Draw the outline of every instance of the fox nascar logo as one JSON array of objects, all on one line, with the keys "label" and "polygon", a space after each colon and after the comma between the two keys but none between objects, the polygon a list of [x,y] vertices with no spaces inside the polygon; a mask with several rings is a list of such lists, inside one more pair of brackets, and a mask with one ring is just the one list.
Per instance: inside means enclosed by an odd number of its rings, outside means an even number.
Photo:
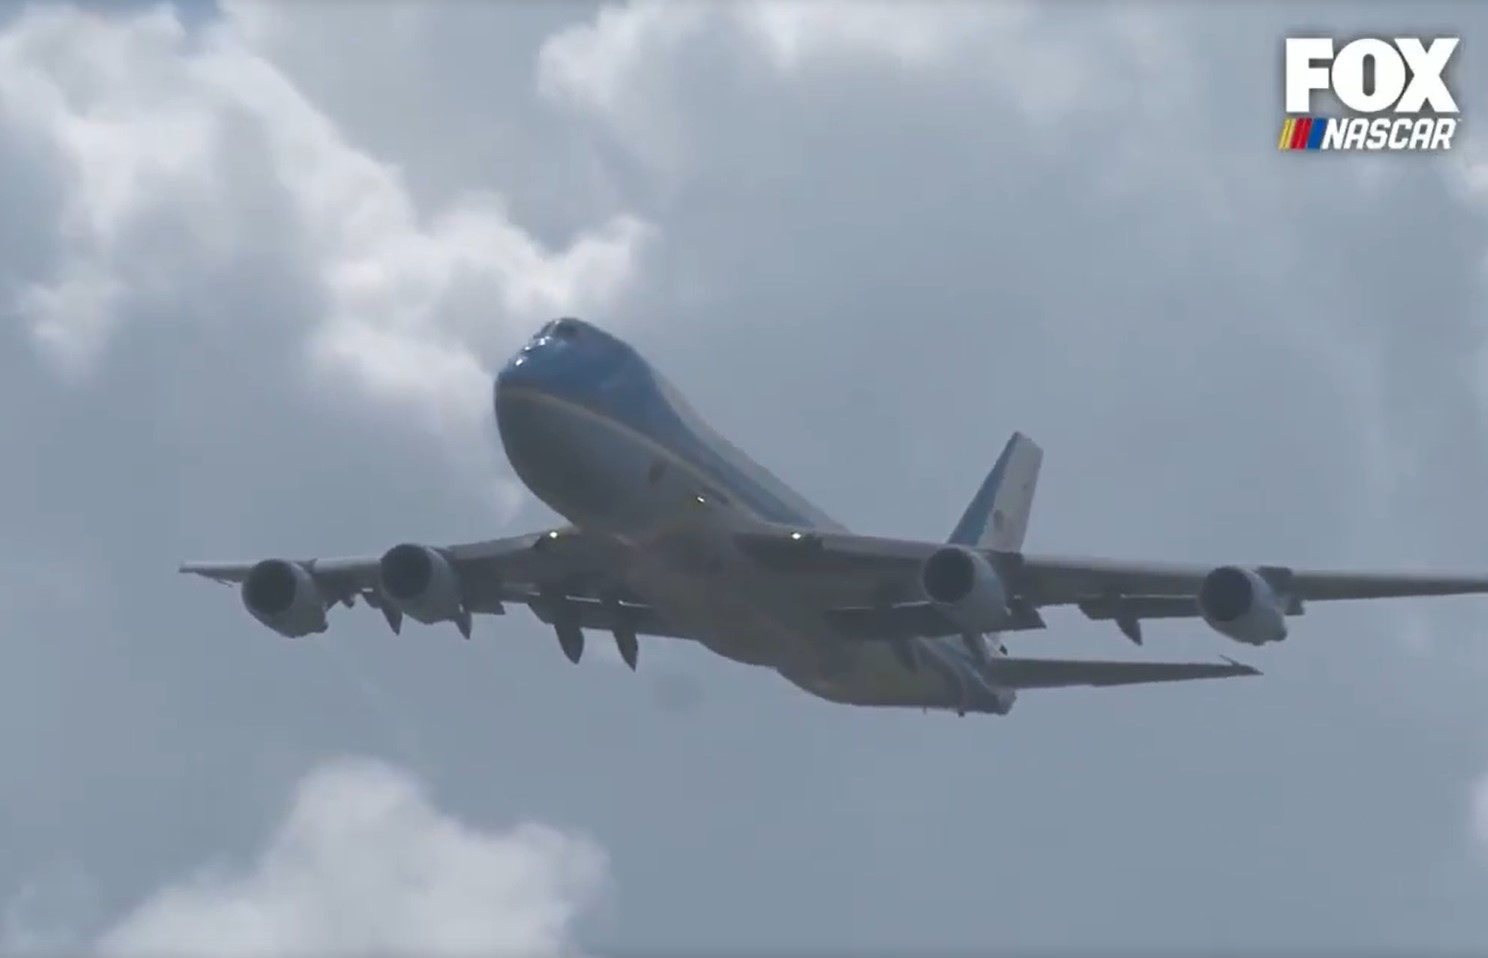
[{"label": "fox nascar logo", "polygon": [[[1339,46],[1329,37],[1286,38],[1285,42],[1284,91],[1286,113],[1278,143],[1279,150],[1443,151],[1450,149],[1459,123],[1459,108],[1445,75],[1459,44],[1459,37],[1358,38]],[[1313,114],[1314,95],[1330,92],[1351,116],[1330,116]]]}]

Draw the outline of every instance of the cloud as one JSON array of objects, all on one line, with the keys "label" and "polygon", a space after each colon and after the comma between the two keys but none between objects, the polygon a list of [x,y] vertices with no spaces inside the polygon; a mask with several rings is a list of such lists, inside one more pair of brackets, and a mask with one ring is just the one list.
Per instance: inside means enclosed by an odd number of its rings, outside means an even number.
[{"label": "cloud", "polygon": [[[1271,142],[1276,25],[1264,15],[1229,12],[1201,20],[1177,8],[1139,4],[1069,13],[1024,5],[792,3],[682,5],[631,0],[549,37],[538,56],[539,85],[548,97],[604,127],[676,191],[666,214],[670,275],[691,276],[727,256],[735,275],[708,274],[698,321],[766,326],[769,309],[798,322],[827,310],[858,311],[873,287],[893,287],[905,327],[912,315],[943,330],[951,320],[923,317],[935,286],[957,289],[970,318],[956,334],[969,339],[996,327],[1009,348],[1058,350],[1091,390],[1143,405],[1128,414],[1186,432],[1201,423],[1167,423],[1166,397],[1187,392],[1224,411],[1214,429],[1246,430],[1246,410],[1263,417],[1259,382],[1286,383],[1274,401],[1338,412],[1319,460],[1359,460],[1347,494],[1360,531],[1391,524],[1402,475],[1428,436],[1420,403],[1396,396],[1402,354],[1438,352],[1400,320],[1398,250],[1371,244],[1364,209],[1390,208],[1406,229],[1448,234],[1451,266],[1432,274],[1441,325],[1471,329],[1484,295],[1470,262],[1484,255],[1482,200],[1465,202],[1464,165],[1415,157],[1409,165],[1340,157],[1329,167],[1303,167],[1254,144]],[[1482,414],[1461,385],[1478,381],[1456,361],[1435,402],[1480,429]],[[728,196],[731,236],[692,232],[691,210]],[[773,303],[731,307],[766,283],[798,283],[790,313]],[[801,352],[829,364],[828,346],[804,330]],[[952,378],[927,354],[908,374]],[[830,331],[831,349],[844,355],[859,347]],[[883,116],[913,117],[889,134]],[[964,378],[987,388],[969,363]],[[1017,382],[1015,369],[991,373]],[[1173,360],[1150,370],[1157,354]]]},{"label": "cloud", "polygon": [[[909,83],[949,83],[976,89],[984,98],[984,116],[1009,107],[1039,140],[1063,143],[1058,129],[1073,114],[1090,116],[1177,108],[1193,72],[1175,24],[1139,6],[1073,14],[1027,4],[910,3],[830,0],[803,4],[785,0],[707,5],[631,0],[605,5],[589,22],[572,25],[547,38],[538,55],[538,83],[542,93],[609,128],[638,157],[669,177],[700,173],[707,166],[696,155],[724,123],[697,122],[713,84],[687,82],[701,73],[732,74],[731,92],[753,99],[763,93],[775,97],[824,78],[867,79],[871,88],[891,75]],[[755,142],[790,144],[789,136]]]},{"label": "cloud", "polygon": [[[0,117],[13,150],[30,150],[62,180],[46,270],[10,279],[5,313],[17,318],[60,373],[76,378],[90,376],[129,321],[213,322],[213,303],[190,301],[190,277],[232,272],[259,250],[287,251],[280,274],[259,281],[304,290],[309,305],[295,334],[302,374],[320,384],[343,381],[393,415],[439,434],[453,448],[483,449],[489,372],[541,318],[611,307],[633,283],[650,226],[623,212],[585,226],[562,247],[548,247],[514,222],[501,195],[485,189],[463,193],[438,210],[420,210],[397,167],[360,148],[275,64],[269,47],[290,11],[272,6],[231,7],[229,15],[191,30],[170,7],[102,15],[59,5],[28,8],[0,36]],[[247,321],[269,326],[275,318],[240,308]]]},{"label": "cloud", "polygon": [[[673,206],[658,218],[694,264],[729,260],[736,271],[702,291],[707,321],[743,361],[751,339],[789,342],[801,365],[764,347],[753,355],[796,395],[826,405],[816,384],[852,382],[870,350],[893,383],[932,383],[939,406],[906,387],[883,404],[869,391],[842,390],[842,403],[877,427],[855,457],[868,461],[899,436],[925,433],[921,480],[935,484],[961,439],[926,424],[979,409],[1039,434],[1057,457],[1083,455],[1117,470],[1062,501],[1099,500],[1078,519],[1041,505],[1034,537],[1061,536],[1076,550],[1113,533],[1142,550],[1398,567],[1482,567],[1481,539],[1460,526],[1488,478],[1484,267],[1488,229],[1479,142],[1464,141],[1454,157],[1330,157],[1306,166],[1270,148],[1279,111],[1277,55],[1283,15],[1234,9],[1200,18],[1176,7],[1133,4],[1071,13],[1011,5],[774,3],[683,6],[632,0],[550,37],[537,60],[545,95],[597,124],[677,189]],[[1469,604],[1397,602],[1359,611],[1318,609],[1285,652],[1294,663],[1327,646],[1330,615],[1355,644],[1371,634],[1393,640],[1377,665],[1383,686],[1397,685],[1401,652],[1483,668],[1482,645],[1454,639],[1481,633]],[[752,409],[725,430],[808,460],[822,443]],[[689,222],[690,211],[725,194],[732,237]],[[1488,785],[1477,791],[1478,826],[1488,843]],[[1357,21],[1356,10],[1331,9],[1325,21]],[[1054,394],[1051,381],[1081,393],[1084,404]],[[1202,468],[1186,460],[1198,449],[1215,458]],[[839,463],[850,436],[831,437]]]},{"label": "cloud", "polygon": [[[1003,950],[1210,949],[1218,928],[1238,951],[1441,939],[1444,916],[1481,951],[1481,918],[1424,883],[1439,850],[1463,848],[1460,772],[1482,665],[1474,601],[1312,609],[1285,647],[1253,652],[1268,679],[1242,688],[1032,696],[1006,728],[831,707],[688,645],[644,647],[639,677],[589,665],[616,657],[605,636],[576,670],[525,613],[484,623],[470,644],[444,628],[390,635],[373,611],[342,612],[319,642],[283,643],[244,616],[231,594],[170,576],[180,558],[374,552],[405,537],[441,541],[491,535],[489,477],[507,475],[491,433],[484,376],[538,317],[580,311],[632,338],[723,433],[856,529],[887,534],[943,535],[1009,429],[1029,430],[1050,450],[1030,547],[1151,557],[1474,568],[1484,557],[1467,525],[1488,482],[1481,399],[1483,199],[1457,165],[1276,154],[1276,39],[1297,8],[808,2],[777,4],[220,4],[214,18],[38,5],[4,18],[0,62],[0,400],[25,414],[1,418],[0,523],[5,529],[0,745],[11,773],[0,793],[0,884],[54,874],[56,909],[167,917],[260,893],[262,809],[326,754],[397,754],[459,807],[512,821],[537,808],[598,834],[626,894],[617,950],[691,952],[725,937],[741,951]],[[1108,628],[1053,612],[1048,654],[1121,655]],[[1137,655],[1196,657],[1232,649],[1191,623],[1163,623]],[[1390,640],[1403,605],[1438,642],[1407,659]],[[226,860],[135,911],[144,893],[210,857]],[[1049,755],[1076,755],[1071,788],[1049,788]]]},{"label": "cloud", "polygon": [[[606,855],[586,839],[530,823],[503,833],[472,826],[438,809],[422,786],[401,770],[372,760],[346,759],[321,765],[299,784],[286,815],[255,859],[242,867],[220,862],[155,892],[99,938],[93,952],[115,956],[208,956],[420,954],[445,955],[578,955],[574,923],[605,888]],[[6,949],[37,951],[56,943],[55,937],[11,928]]]}]

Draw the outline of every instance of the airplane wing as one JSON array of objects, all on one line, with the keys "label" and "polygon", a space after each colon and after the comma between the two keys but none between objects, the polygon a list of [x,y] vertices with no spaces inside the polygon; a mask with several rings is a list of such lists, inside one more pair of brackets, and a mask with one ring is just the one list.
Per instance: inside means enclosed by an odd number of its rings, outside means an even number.
[{"label": "airplane wing", "polygon": [[1035,689],[1084,686],[1109,686],[1251,676],[1261,675],[1257,669],[1226,659],[1224,663],[1159,663],[1120,661],[1094,661],[999,658],[991,661],[988,667],[990,680],[1001,687],[1013,689]]},{"label": "airplane wing", "polygon": [[[1214,565],[1207,565],[1043,556],[979,549],[1010,584],[1015,596],[1028,599],[1038,606],[1074,604],[1089,598],[1112,595],[1191,598]],[[925,560],[945,545],[941,543],[846,534],[791,530],[737,533],[736,542],[765,565],[784,571],[831,574],[856,573],[875,582],[891,595],[913,593],[913,580]],[[1259,566],[1287,575],[1291,593],[1306,601],[1432,596],[1488,593],[1488,575],[1458,575],[1295,570],[1280,566]]]},{"label": "airplane wing", "polygon": [[[956,627],[924,603],[917,577],[925,560],[946,545],[938,543],[806,530],[779,529],[736,533],[737,546],[765,567],[793,576],[807,588],[814,579],[831,585],[836,604],[861,606],[852,613],[866,638],[916,627],[919,635],[956,634]],[[1196,598],[1201,585],[1216,566],[1031,555],[1015,552],[978,549],[1007,586],[1015,613],[1008,630],[1044,628],[1038,607],[1076,604],[1090,619],[1115,619],[1130,636],[1128,625],[1145,618],[1199,617]],[[1283,597],[1286,615],[1301,614],[1305,602],[1488,593],[1488,576],[1297,570],[1275,564],[1251,567]]]},{"label": "airplane wing", "polygon": [[[1192,597],[1213,566],[1156,563],[1080,558],[1022,556],[1014,563],[1022,568],[1020,578],[1033,595],[1048,597],[1039,604],[1067,604],[1094,595]],[[1410,572],[1388,573],[1295,570],[1280,566],[1259,566],[1285,575],[1288,593],[1303,601],[1318,601],[1437,596],[1488,593],[1488,575],[1449,575]]]},{"label": "airplane wing", "polygon": [[[582,589],[607,576],[609,568],[602,553],[595,545],[571,529],[553,529],[526,535],[437,548],[458,575],[468,604],[477,612],[524,595],[522,587],[561,582]],[[335,602],[379,589],[379,556],[347,558],[320,558],[289,560],[310,572],[323,592]],[[193,574],[227,584],[244,583],[256,562],[193,562],[180,565],[180,573]]]},{"label": "airplane wing", "polygon": [[[617,571],[616,560],[602,544],[571,529],[555,529],[521,536],[432,548],[443,558],[456,580],[464,613],[504,615],[506,603],[529,605],[542,621],[552,623],[568,615],[582,628],[613,630],[622,624],[641,635],[682,636],[686,635],[626,590]],[[302,568],[327,602],[353,606],[357,598],[382,611],[396,631],[403,617],[384,600],[379,556],[287,560],[288,564]],[[226,584],[245,584],[258,562],[192,562],[181,565],[179,572],[197,575]]]},{"label": "airplane wing", "polygon": [[[445,560],[458,585],[462,617],[453,620],[467,633],[469,614],[504,614],[506,604],[527,605],[543,622],[605,631],[628,630],[637,635],[692,637],[623,586],[622,561],[601,542],[568,527],[507,538],[433,548]],[[765,568],[788,574],[789,580],[817,595],[827,622],[846,638],[885,640],[960,634],[963,630],[942,611],[924,600],[918,581],[920,566],[942,543],[782,529],[736,533],[737,546]],[[1134,641],[1140,641],[1139,619],[1199,616],[1195,595],[1211,567],[1036,556],[979,549],[1008,585],[1011,615],[1003,630],[1044,629],[1040,606],[1076,605],[1091,619],[1114,619]],[[1304,601],[1488,592],[1488,577],[1296,571],[1274,566],[1260,568],[1267,580],[1286,584],[1287,614],[1300,614]],[[378,557],[299,559],[289,562],[313,581],[325,603],[352,606],[358,598],[381,611],[396,631],[403,616],[384,599]],[[180,571],[231,584],[244,584],[257,562],[196,562],[182,565]],[[303,627],[308,632],[324,628],[318,618]]]}]

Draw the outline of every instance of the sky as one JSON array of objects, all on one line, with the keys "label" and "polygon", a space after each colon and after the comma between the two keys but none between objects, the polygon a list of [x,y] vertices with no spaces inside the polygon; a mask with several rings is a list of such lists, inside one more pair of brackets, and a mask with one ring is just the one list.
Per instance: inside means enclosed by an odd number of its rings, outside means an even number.
[{"label": "sky", "polygon": [[[1388,5],[800,3],[13,5],[0,18],[0,641],[0,950],[9,953],[852,954],[1483,951],[1488,928],[1488,606],[1474,598],[1310,608],[1283,645],[1252,651],[1189,622],[1153,624],[1144,649],[1066,610],[1008,645],[1016,654],[1249,661],[1265,678],[1171,688],[1029,692],[1006,719],[853,709],[814,700],[775,677],[661,638],[645,644],[634,676],[602,640],[577,668],[527,612],[481,622],[468,644],[450,626],[391,633],[370,610],[340,611],[325,636],[290,642],[255,624],[232,591],[176,575],[180,560],[376,554],[397,541],[449,543],[537,529],[554,520],[512,477],[489,415],[489,375],[546,318],[578,314],[633,341],[720,431],[856,531],[943,539],[1011,430],[1027,431],[1047,450],[1029,550],[1190,561],[1449,570],[1488,568],[1487,166],[1475,130],[1488,12],[1463,6]],[[1281,37],[1296,30],[1457,33],[1464,139],[1445,157],[1279,154]]]}]

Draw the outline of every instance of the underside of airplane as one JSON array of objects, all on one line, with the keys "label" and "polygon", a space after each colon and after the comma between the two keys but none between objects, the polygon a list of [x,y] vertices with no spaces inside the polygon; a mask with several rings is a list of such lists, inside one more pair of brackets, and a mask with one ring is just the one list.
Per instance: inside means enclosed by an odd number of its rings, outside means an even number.
[{"label": "underside of airplane", "polygon": [[380,611],[395,633],[410,619],[427,625],[450,624],[469,639],[474,618],[523,604],[552,628],[567,659],[580,662],[588,632],[610,632],[625,663],[636,669],[642,636],[692,640],[733,661],[773,669],[801,688],[826,700],[850,704],[1007,714],[1019,689],[1117,685],[1257,675],[1257,670],[1230,660],[1208,663],[1034,659],[1008,655],[1006,634],[1046,628],[1042,610],[1065,605],[1114,626],[1138,646],[1146,619],[1196,619],[1235,642],[1256,647],[1282,641],[1310,601],[1488,593],[1488,576],[1303,571],[1280,565],[1191,565],[1035,555],[1022,550],[1043,453],[1030,439],[1015,432],[946,542],[853,535],[705,425],[675,390],[629,344],[591,324],[565,318],[545,325],[496,377],[492,401],[504,448],[518,477],[567,523],[526,535],[453,545],[398,544],[379,556],[184,564],[180,570],[238,586],[249,614],[284,637],[325,633],[331,608],[363,602]]}]

